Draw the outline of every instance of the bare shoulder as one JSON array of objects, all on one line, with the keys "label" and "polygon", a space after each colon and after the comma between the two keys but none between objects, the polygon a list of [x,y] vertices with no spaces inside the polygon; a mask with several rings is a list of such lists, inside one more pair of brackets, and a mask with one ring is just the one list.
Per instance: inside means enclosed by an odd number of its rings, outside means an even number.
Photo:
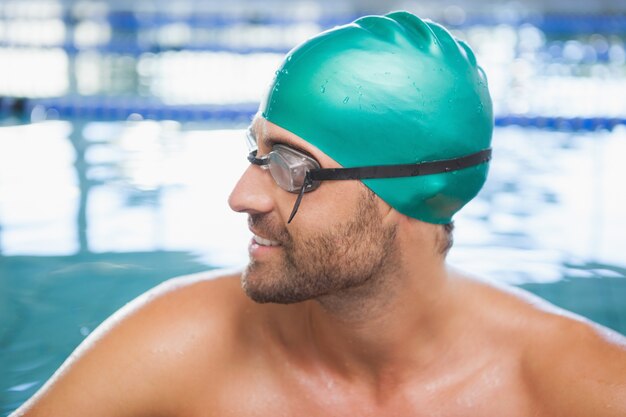
[{"label": "bare shoulder", "polygon": [[35,416],[43,415],[50,416],[98,415],[115,416],[160,415],[169,412],[168,407],[180,402],[180,396],[190,395],[177,387],[191,386],[209,373],[217,375],[233,353],[231,347],[236,344],[242,314],[245,314],[247,300],[240,288],[238,274],[223,275],[206,273],[172,279],[152,289],[131,302],[109,318],[82,343],[51,379],[16,415]]},{"label": "bare shoulder", "polygon": [[485,314],[497,317],[493,320],[503,329],[502,333],[519,347],[520,366],[524,382],[530,395],[538,405],[538,415],[598,416],[626,416],[626,338],[618,333],[555,306],[521,289],[475,282],[469,285],[476,287],[475,293],[480,294],[474,302],[486,304]]},{"label": "bare shoulder", "polygon": [[566,411],[569,416],[626,416],[626,339],[614,331],[570,314],[563,313],[543,312],[543,321],[535,323],[536,336],[529,345],[525,358],[525,367],[529,381],[534,393],[547,408],[549,412],[553,413]]}]

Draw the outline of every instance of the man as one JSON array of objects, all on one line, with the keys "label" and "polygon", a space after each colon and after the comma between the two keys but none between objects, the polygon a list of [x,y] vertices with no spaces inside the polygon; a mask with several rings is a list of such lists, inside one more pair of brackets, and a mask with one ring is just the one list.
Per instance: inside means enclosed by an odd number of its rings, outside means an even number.
[{"label": "man", "polygon": [[626,344],[623,337],[559,310],[527,294],[482,283],[447,267],[444,259],[451,240],[451,216],[476,195],[486,178],[492,123],[491,105],[485,78],[470,49],[439,26],[402,11],[384,16],[370,16],[321,34],[293,50],[285,60],[250,130],[250,165],[229,197],[232,209],[248,214],[251,233],[250,262],[244,273],[221,277],[201,275],[170,280],[122,309],[85,341],[46,386],[15,415],[36,416],[603,416],[626,416]]}]

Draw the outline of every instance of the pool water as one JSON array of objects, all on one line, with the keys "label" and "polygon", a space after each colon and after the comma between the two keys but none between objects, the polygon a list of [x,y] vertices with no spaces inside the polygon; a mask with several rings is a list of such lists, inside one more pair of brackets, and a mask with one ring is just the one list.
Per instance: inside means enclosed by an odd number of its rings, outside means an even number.
[{"label": "pool water", "polygon": [[[226,204],[227,195],[247,165],[242,125],[221,126],[164,121],[118,122],[53,121],[0,127],[0,415],[8,414],[37,390],[71,352],[105,317],[139,294],[169,277],[215,268],[240,266],[246,263],[248,234],[245,216],[231,212]],[[580,133],[510,127],[495,129],[494,156],[489,179],[481,194],[456,219],[455,244],[448,258],[453,265],[477,276],[518,285],[564,307],[626,334],[626,220],[623,215],[626,203],[625,170],[619,158],[626,153],[626,129]]]}]

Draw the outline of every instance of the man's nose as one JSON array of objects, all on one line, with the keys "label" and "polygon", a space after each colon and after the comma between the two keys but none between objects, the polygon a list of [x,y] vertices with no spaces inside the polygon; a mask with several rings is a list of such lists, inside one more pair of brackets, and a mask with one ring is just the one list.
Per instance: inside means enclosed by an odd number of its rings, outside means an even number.
[{"label": "man's nose", "polygon": [[231,209],[235,211],[252,214],[261,213],[269,213],[274,207],[274,201],[272,195],[273,189],[275,186],[270,174],[258,166],[250,165],[243,174],[235,186],[229,197],[228,202]]}]

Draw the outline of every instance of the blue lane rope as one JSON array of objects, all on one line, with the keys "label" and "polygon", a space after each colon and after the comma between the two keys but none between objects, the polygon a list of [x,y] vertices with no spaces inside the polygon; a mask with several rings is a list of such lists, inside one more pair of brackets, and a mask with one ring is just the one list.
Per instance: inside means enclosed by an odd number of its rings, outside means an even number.
[{"label": "blue lane rope", "polygon": [[505,115],[503,116],[496,116],[495,121],[495,126],[500,127],[512,126],[529,127],[549,130],[566,131],[589,131],[606,130],[611,131],[618,126],[626,126],[626,117],[567,117],[512,115]]},{"label": "blue lane rope", "polygon": [[[68,55],[72,57],[81,52],[94,51],[103,54],[110,54],[127,55],[137,58],[146,53],[156,54],[171,51],[216,52],[224,52],[243,55],[257,53],[273,53],[284,55],[289,51],[290,46],[230,46],[218,43],[205,43],[189,44],[182,47],[167,47],[154,44],[150,45],[141,45],[131,42],[117,41],[102,45],[79,48],[71,43],[55,46],[35,46],[17,45],[0,40],[0,48],[15,48],[20,49],[33,48],[47,50],[57,48],[63,49]],[[551,41],[542,46],[538,52],[549,56],[550,62],[569,62],[564,53],[566,44],[562,41]],[[582,56],[574,64],[584,64],[607,63],[611,62],[609,50],[597,51],[591,45],[582,43],[583,47],[590,46],[592,50],[584,50]]]},{"label": "blue lane rope", "polygon": [[[110,25],[112,29],[129,30],[143,29],[177,23],[183,23],[195,28],[216,28],[227,27],[238,24],[249,24],[283,26],[306,22],[316,23],[325,28],[329,28],[338,25],[348,23],[360,16],[356,14],[329,15],[316,19],[306,20],[275,16],[263,15],[234,16],[205,13],[194,13],[187,16],[175,16],[164,13],[147,13],[127,11],[116,11],[99,17]],[[468,13],[468,17],[462,23],[442,22],[448,26],[459,28],[465,28],[479,25],[494,26],[505,23],[517,26],[531,24],[550,34],[575,34],[600,32],[613,34],[620,33],[626,33],[626,14],[594,15],[558,14],[534,15],[515,17],[507,20],[493,15],[473,15]],[[65,23],[70,25],[76,22],[76,18],[67,14],[64,18]]]},{"label": "blue lane rope", "polygon": [[[258,110],[258,103],[244,103],[217,105],[167,105],[156,100],[138,98],[82,96],[41,99],[0,98],[0,118],[9,116],[29,118],[35,109],[41,114],[47,114],[60,119],[80,119],[106,121],[122,121],[138,114],[142,119],[157,120],[198,121],[214,121],[232,123],[248,123]],[[495,118],[496,127],[515,126],[563,131],[581,131],[612,130],[617,126],[626,126],[626,117],[563,117],[524,115],[502,115]]]},{"label": "blue lane rope", "polygon": [[[167,15],[162,13],[144,13],[128,11],[118,11],[96,17],[90,20],[106,22],[116,34],[109,43],[81,49],[70,41],[54,45],[28,45],[14,42],[0,41],[0,47],[17,48],[63,48],[68,54],[73,55],[83,50],[94,50],[99,52],[138,55],[148,52],[156,53],[169,50],[184,50],[244,53],[263,52],[286,53],[291,46],[268,45],[259,47],[251,46],[231,46],[217,42],[190,43],[173,47],[161,45],[155,42],[151,43],[140,42],[135,35],[141,31],[157,29],[166,25],[176,23],[184,24],[196,29],[219,29],[241,24],[284,27],[291,24],[306,23],[317,24],[323,29],[350,22],[356,16],[327,16],[309,21],[269,16],[224,16],[208,14],[193,14],[187,17]],[[550,36],[590,35],[595,33],[626,36],[626,14],[619,15],[534,15],[506,20],[492,16],[470,16],[461,23],[443,22],[447,27],[458,29],[465,29],[477,26],[486,26],[493,27],[503,23],[515,27],[531,24]],[[62,17],[67,27],[75,26],[78,20],[67,13]],[[552,50],[560,49],[558,42],[553,42],[545,47],[556,46]],[[600,56],[599,61],[606,61],[606,57]]]},{"label": "blue lane rope", "polygon": [[173,47],[163,46],[156,44],[146,44],[142,45],[129,41],[116,41],[105,44],[86,47],[78,47],[71,42],[67,42],[57,45],[30,45],[11,43],[13,42],[0,41],[0,48],[49,50],[60,48],[70,56],[74,56],[78,53],[88,51],[98,52],[104,54],[113,54],[128,55],[136,57],[146,53],[152,53],[156,54],[164,52],[175,51],[216,52],[228,52],[238,54],[267,53],[275,53],[283,55],[287,53],[291,48],[291,46],[233,46],[217,43],[208,43],[188,44],[183,46]]}]

